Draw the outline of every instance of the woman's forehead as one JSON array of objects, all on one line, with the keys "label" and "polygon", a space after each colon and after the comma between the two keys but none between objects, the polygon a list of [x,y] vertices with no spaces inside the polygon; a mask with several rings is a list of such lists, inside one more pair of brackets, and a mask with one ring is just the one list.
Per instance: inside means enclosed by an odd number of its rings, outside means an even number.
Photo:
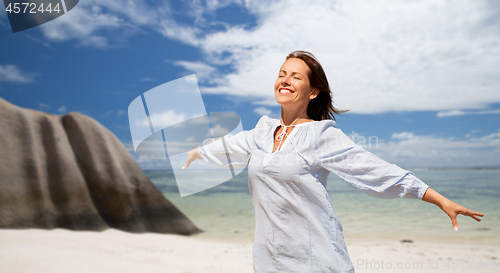
[{"label": "woman's forehead", "polygon": [[310,69],[304,61],[300,59],[296,58],[291,58],[287,60],[286,60],[281,67],[280,70],[281,71],[288,73],[298,73],[302,74],[307,75]]}]

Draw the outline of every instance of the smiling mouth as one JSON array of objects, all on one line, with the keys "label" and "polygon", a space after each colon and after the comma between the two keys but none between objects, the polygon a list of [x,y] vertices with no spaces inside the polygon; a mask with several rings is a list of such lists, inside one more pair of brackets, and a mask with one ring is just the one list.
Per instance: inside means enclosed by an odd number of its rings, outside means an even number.
[{"label": "smiling mouth", "polygon": [[294,92],[288,89],[279,89],[279,93],[284,94],[290,94],[294,93]]}]

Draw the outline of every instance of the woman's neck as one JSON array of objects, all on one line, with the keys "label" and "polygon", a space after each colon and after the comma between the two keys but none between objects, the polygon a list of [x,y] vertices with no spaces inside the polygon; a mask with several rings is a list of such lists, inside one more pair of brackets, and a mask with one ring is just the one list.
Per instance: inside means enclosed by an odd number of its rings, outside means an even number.
[{"label": "woman's neck", "polygon": [[307,114],[307,109],[306,109],[302,111],[293,111],[286,109],[282,106],[281,109],[281,124],[286,125],[295,125],[306,122],[312,121]]}]

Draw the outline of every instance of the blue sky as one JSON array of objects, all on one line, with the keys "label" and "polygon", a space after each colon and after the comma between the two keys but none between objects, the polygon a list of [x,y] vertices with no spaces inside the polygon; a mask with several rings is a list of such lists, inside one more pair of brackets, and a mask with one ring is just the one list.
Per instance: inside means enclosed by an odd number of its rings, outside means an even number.
[{"label": "blue sky", "polygon": [[[384,159],[406,168],[449,167],[500,167],[500,3],[496,1],[303,1],[198,1],[82,0],[69,13],[41,26],[13,34],[5,11],[0,11],[0,97],[16,105],[56,114],[78,111],[95,119],[111,130],[133,154],[127,112],[128,105],[139,95],[161,84],[196,73],[207,112],[225,111],[237,113],[241,118],[244,129],[252,129],[262,114],[279,117],[279,107],[274,100],[273,85],[279,68],[288,53],[294,50],[307,50],[316,55],[326,70],[337,107],[351,111],[337,117],[339,127],[356,141]],[[151,168],[155,163],[137,159],[143,168]]]}]

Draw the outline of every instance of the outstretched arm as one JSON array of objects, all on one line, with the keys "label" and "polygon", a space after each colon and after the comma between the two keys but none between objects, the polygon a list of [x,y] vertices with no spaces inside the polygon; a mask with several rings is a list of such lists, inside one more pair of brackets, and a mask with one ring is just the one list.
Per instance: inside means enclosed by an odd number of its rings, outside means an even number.
[{"label": "outstretched arm", "polygon": [[483,217],[484,214],[468,209],[458,204],[453,202],[432,189],[428,188],[423,197],[422,196],[422,200],[436,205],[447,214],[450,218],[455,231],[459,230],[458,229],[458,224],[456,218],[457,215],[460,214],[467,216],[469,216],[479,222],[481,219],[477,216]]},{"label": "outstretched arm", "polygon": [[197,159],[203,159],[199,154],[197,151],[197,148],[187,151],[188,157],[187,163],[181,168],[184,169],[188,168],[191,163],[192,162]]}]

